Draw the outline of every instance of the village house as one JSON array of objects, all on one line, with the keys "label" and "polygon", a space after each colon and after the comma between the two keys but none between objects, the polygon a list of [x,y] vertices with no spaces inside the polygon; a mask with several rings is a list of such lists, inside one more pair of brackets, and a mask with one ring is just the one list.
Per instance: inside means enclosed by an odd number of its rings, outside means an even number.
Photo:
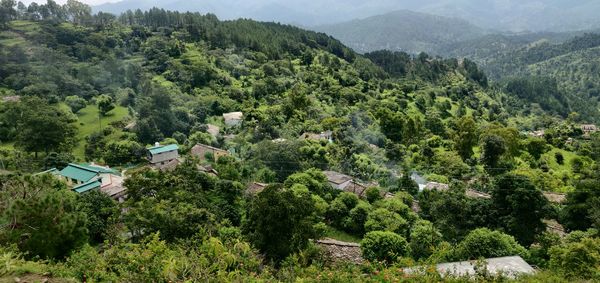
[{"label": "village house", "polygon": [[347,192],[355,194],[362,198],[366,197],[366,193],[367,189],[372,187],[376,187],[379,185],[376,183],[372,183],[366,184],[359,181],[352,177],[338,172],[332,171],[323,171],[323,173],[326,177],[329,183],[333,188]]},{"label": "village house", "polygon": [[537,130],[539,131],[534,131],[529,133],[530,136],[532,137],[539,138],[543,138],[545,134],[545,131],[543,130]]},{"label": "village house", "polygon": [[256,195],[263,191],[268,185],[268,184],[257,182],[253,182],[249,184],[247,188],[247,193],[250,195]]},{"label": "village house", "polygon": [[345,190],[352,182],[353,178],[347,175],[338,172],[332,171],[323,171],[323,174],[326,176],[329,183],[333,188],[340,190]]},{"label": "village house", "polygon": [[593,133],[597,132],[597,128],[596,125],[590,124],[583,124],[585,125],[581,125],[580,127],[584,134],[585,135],[589,135]]},{"label": "village house", "polygon": [[198,158],[202,161],[204,161],[210,158],[211,159],[213,159],[209,161],[213,161],[215,162],[221,157],[230,155],[229,154],[229,152],[218,148],[207,145],[201,144],[196,144],[191,150],[191,154],[194,156]]},{"label": "village house", "polygon": [[211,165],[201,166],[203,165],[197,165],[197,169],[201,172],[205,173],[214,177],[218,177],[218,171],[214,169]]},{"label": "village house", "polygon": [[562,193],[544,192],[543,193],[544,197],[551,203],[560,204],[564,203],[566,200],[566,194]]},{"label": "village house", "polygon": [[491,195],[486,193],[482,192],[472,189],[467,189],[465,193],[467,197],[471,198],[482,199],[491,199],[492,197]]},{"label": "village house", "polygon": [[20,102],[21,98],[20,96],[5,96],[7,97],[2,97],[2,101],[5,102]]},{"label": "village house", "polygon": [[112,198],[121,202],[126,198],[126,189],[123,185],[124,179],[120,173],[108,167],[98,165],[93,163],[87,164],[77,164],[71,163],[61,170],[53,169],[41,173],[39,174],[49,173],[54,175],[65,181],[70,188],[74,191],[81,194],[95,190],[98,190],[108,195]]},{"label": "village house", "polygon": [[332,131],[327,131],[319,133],[314,133],[306,132],[302,134],[299,138],[299,139],[304,140],[309,140],[318,141],[322,140],[333,141],[333,135]]},{"label": "village house", "polygon": [[425,184],[424,189],[425,190],[430,190],[445,191],[449,190],[449,186],[450,185],[441,183],[435,182],[429,182]]},{"label": "village house", "polygon": [[179,158],[179,154],[178,152],[179,148],[177,144],[165,145],[161,145],[157,142],[154,146],[148,149],[148,159],[152,166],[158,168],[173,162]]},{"label": "village house", "polygon": [[224,121],[227,126],[236,126],[240,125],[243,120],[243,113],[241,112],[230,112],[232,113],[227,113],[223,114]]}]

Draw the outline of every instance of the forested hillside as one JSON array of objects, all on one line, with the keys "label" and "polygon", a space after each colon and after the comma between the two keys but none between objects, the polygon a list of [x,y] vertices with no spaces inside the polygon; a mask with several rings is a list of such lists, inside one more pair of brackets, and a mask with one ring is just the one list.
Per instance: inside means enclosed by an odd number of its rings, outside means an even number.
[{"label": "forested hillside", "polygon": [[[491,84],[482,69],[472,61],[384,51],[360,55],[328,35],[285,25],[247,20],[222,21],[212,14],[182,13],[159,9],[128,11],[118,16],[105,13],[91,14],[91,8],[76,1],[24,5],[5,0],[0,2],[0,281],[97,282],[281,281],[379,282],[486,281],[559,282],[598,280],[600,244],[599,186],[600,135],[590,126],[580,127],[587,118],[577,114],[556,90],[559,85],[544,81],[515,81],[502,87]],[[517,255],[540,270],[533,274],[511,276],[477,269],[473,275],[439,275],[434,264]],[[353,258],[336,258],[320,243],[321,239],[342,241],[355,252]],[[530,105],[531,94],[549,88],[546,99]],[[113,186],[123,190],[113,195]]]},{"label": "forested hillside", "polygon": [[400,10],[380,15],[346,22],[314,27],[315,30],[327,33],[339,39],[359,53],[381,50],[401,51],[414,54],[422,52],[433,53],[443,46],[480,37],[487,32],[464,20],[456,18],[449,18],[404,10]]},{"label": "forested hillside", "polygon": [[[543,89],[533,90],[527,94],[526,101],[540,104],[544,110],[560,113],[564,116],[573,111],[581,114],[589,122],[596,122],[600,117],[598,99],[599,86],[597,82],[599,65],[597,57],[600,44],[600,35],[593,33],[588,33],[560,43],[554,43],[545,40],[541,40],[519,45],[509,46],[492,52],[467,55],[480,64],[490,78],[503,84],[511,85],[516,81],[512,78],[520,77],[519,81],[525,78],[533,85],[537,81],[543,81]],[[547,101],[552,97],[556,98],[556,101]]]}]

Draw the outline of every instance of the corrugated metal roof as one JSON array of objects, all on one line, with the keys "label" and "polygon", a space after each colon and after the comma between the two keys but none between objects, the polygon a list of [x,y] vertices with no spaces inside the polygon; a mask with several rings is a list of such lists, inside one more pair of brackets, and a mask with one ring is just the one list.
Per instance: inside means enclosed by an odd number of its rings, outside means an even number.
[{"label": "corrugated metal roof", "polygon": [[152,147],[148,149],[151,154],[158,154],[171,151],[177,150],[179,149],[178,145],[174,144],[170,144],[172,145],[158,146]]},{"label": "corrugated metal roof", "polygon": [[89,182],[88,182],[78,186],[74,187],[73,190],[78,193],[84,193],[90,191],[94,189],[99,189],[101,186],[102,182],[99,180],[94,180]]},{"label": "corrugated metal roof", "polygon": [[98,175],[99,172],[95,170],[88,168],[75,164],[70,164],[62,170],[60,171],[60,175],[68,178],[76,180],[82,182],[87,182],[91,180],[93,178]]},{"label": "corrugated metal roof", "polygon": [[98,166],[93,165],[89,164],[79,164],[79,166],[96,172],[101,173],[106,173],[120,176],[120,173],[117,171],[109,168]]}]

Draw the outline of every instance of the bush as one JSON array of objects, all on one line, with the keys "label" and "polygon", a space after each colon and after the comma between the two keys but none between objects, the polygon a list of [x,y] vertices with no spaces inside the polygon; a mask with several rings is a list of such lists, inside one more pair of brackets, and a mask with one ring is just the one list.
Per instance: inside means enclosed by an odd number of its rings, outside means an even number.
[{"label": "bush", "polygon": [[580,278],[600,280],[600,269],[598,268],[600,265],[600,238],[584,238],[580,241],[550,248],[550,266],[551,268],[560,272],[568,277],[575,277]]},{"label": "bush", "polygon": [[516,242],[517,241],[511,236],[498,231],[492,231],[486,228],[481,228],[472,231],[462,240],[452,253],[453,260],[459,261],[464,260],[470,260],[482,258],[490,258],[519,255],[523,257],[527,257],[527,250]]},{"label": "bush", "polygon": [[371,187],[366,190],[366,197],[369,202],[369,203],[373,203],[377,201],[382,199],[381,192],[380,194],[380,189],[377,187]]},{"label": "bush", "polygon": [[364,258],[371,261],[384,261],[388,263],[392,263],[398,260],[399,257],[407,256],[411,251],[405,238],[395,233],[391,232],[376,231],[367,233],[361,243],[361,249]]},{"label": "bush", "polygon": [[394,232],[402,235],[406,235],[408,231],[409,227],[409,223],[397,213],[391,211],[384,208],[380,208],[373,211],[369,214],[365,223],[365,231],[385,231]]},{"label": "bush", "polygon": [[427,258],[432,255],[436,248],[436,247],[440,245],[442,241],[442,234],[435,228],[431,222],[424,220],[422,220],[415,223],[411,230],[410,237],[410,245],[413,257],[416,259]]}]

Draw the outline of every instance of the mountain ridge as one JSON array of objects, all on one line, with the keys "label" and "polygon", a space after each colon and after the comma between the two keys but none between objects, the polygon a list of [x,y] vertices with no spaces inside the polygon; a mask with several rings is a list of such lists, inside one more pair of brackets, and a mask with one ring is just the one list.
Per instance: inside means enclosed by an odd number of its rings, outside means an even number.
[{"label": "mountain ridge", "polygon": [[477,38],[489,32],[472,24],[465,20],[440,16],[405,10],[398,10],[386,14],[359,19],[337,24],[313,27],[314,30],[327,33],[339,39],[357,51],[362,53],[385,49],[393,51],[402,51],[410,53],[418,53],[423,52],[436,53],[438,46]]}]

